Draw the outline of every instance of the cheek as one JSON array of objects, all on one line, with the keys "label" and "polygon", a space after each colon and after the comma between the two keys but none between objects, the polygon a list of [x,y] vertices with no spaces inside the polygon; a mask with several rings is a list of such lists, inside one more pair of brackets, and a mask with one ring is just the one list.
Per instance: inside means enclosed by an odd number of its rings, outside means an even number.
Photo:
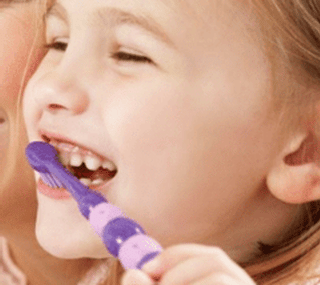
[{"label": "cheek", "polygon": [[0,108],[0,166],[2,170],[3,168],[7,166],[5,165],[7,152],[8,148],[9,140],[9,123],[8,119],[7,114],[4,109]]},{"label": "cheek", "polygon": [[[17,8],[7,9],[1,10],[0,15],[0,106],[0,163],[2,169],[8,166],[9,134],[16,116],[18,99],[23,89],[24,85],[30,77],[43,55],[42,43],[40,39],[42,35],[41,32],[36,30],[36,27],[32,20],[34,16],[30,4],[25,5],[17,5]],[[25,136],[23,127],[19,131],[20,143],[24,143]],[[37,31],[39,36],[36,38]],[[22,126],[24,124],[18,123]]]},{"label": "cheek", "polygon": [[169,80],[153,79],[146,82],[127,86],[124,83],[120,90],[115,92],[106,100],[105,109],[103,110],[106,128],[112,137],[116,140],[115,142],[119,150],[130,153],[136,148],[135,143],[139,144],[140,148],[151,148],[155,150],[164,147],[170,141],[177,140],[177,129],[182,131],[188,123],[191,106],[192,102],[188,100],[188,95],[187,90],[176,83]]},{"label": "cheek", "polygon": [[[144,189],[148,189],[149,193],[153,192],[151,196],[160,201],[166,189],[175,189],[169,193],[174,204],[175,199],[174,195],[182,197],[179,189],[189,189],[191,198],[186,200],[186,205],[194,198],[192,193],[194,189],[201,189],[204,193],[215,189],[231,203],[227,198],[233,192],[250,185],[251,189],[258,184],[266,167],[266,162],[271,152],[270,146],[272,141],[272,126],[259,123],[258,116],[265,109],[259,105],[257,101],[246,105],[242,100],[238,105],[231,99],[238,93],[218,92],[215,87],[210,93],[201,93],[199,87],[185,82],[174,83],[167,80],[162,82],[153,81],[145,85],[130,87],[112,95],[109,100],[104,111],[106,128],[118,149],[121,157],[119,169],[125,169],[125,176],[128,182],[128,191],[123,193],[134,200],[130,193],[138,193]],[[140,198],[145,194],[141,193],[136,196]],[[129,187],[135,187],[134,191],[130,191]]]},{"label": "cheek", "polygon": [[[7,103],[15,104],[21,88],[22,81],[26,82],[31,76],[44,54],[44,51],[40,37],[42,33],[38,33],[38,37],[36,37],[36,28],[32,21],[25,21],[23,20],[34,16],[30,13],[25,13],[21,15],[0,15],[0,24],[1,28],[0,33],[0,66],[1,64],[0,73],[1,92],[0,95],[1,104],[9,105]],[[7,101],[4,104],[3,101]]]}]

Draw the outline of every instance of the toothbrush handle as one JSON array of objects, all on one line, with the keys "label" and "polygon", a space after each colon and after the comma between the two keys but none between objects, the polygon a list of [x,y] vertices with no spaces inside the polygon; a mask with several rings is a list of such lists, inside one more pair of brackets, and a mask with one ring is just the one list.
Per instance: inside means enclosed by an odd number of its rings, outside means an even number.
[{"label": "toothbrush handle", "polygon": [[109,252],[114,256],[119,259],[125,269],[141,269],[143,265],[161,252],[162,248],[157,242],[145,234],[144,230],[134,221],[126,217],[119,208],[111,204],[99,193],[85,186],[67,170],[58,165],[48,165],[52,174],[59,178],[63,177],[63,183],[78,204],[79,209],[83,216],[88,219],[91,224],[104,243]]},{"label": "toothbrush handle", "polygon": [[89,221],[96,232],[101,238],[109,252],[114,256],[118,258],[125,269],[141,269],[143,265],[161,253],[163,249],[159,243],[145,234],[145,233],[141,226],[133,220],[126,217],[119,208],[106,202],[102,202],[91,209],[89,216]]},{"label": "toothbrush handle", "polygon": [[34,142],[29,144],[26,150],[26,154],[30,164],[42,177],[51,187],[61,187],[66,188],[73,197],[77,203],[80,211],[83,216],[90,221],[91,224],[111,254],[120,259],[120,261],[125,269],[141,269],[144,264],[159,254],[162,250],[161,246],[154,240],[147,236],[142,228],[134,221],[126,217],[120,209],[108,203],[102,194],[90,189],[84,185],[66,169],[62,166],[57,157],[57,152],[52,145],[42,142]]}]

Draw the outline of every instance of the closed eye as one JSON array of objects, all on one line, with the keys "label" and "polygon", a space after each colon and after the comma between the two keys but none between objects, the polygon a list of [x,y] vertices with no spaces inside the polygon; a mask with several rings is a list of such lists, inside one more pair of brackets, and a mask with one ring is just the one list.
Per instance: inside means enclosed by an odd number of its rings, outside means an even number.
[{"label": "closed eye", "polygon": [[66,51],[66,50],[68,46],[68,44],[64,42],[55,41],[57,42],[50,43],[45,45],[45,48],[50,49],[56,50],[59,51]]},{"label": "closed eye", "polygon": [[124,51],[120,51],[112,54],[112,58],[113,58],[118,61],[128,61],[140,63],[153,63],[153,61],[149,58],[145,56],[132,53],[122,52]]}]

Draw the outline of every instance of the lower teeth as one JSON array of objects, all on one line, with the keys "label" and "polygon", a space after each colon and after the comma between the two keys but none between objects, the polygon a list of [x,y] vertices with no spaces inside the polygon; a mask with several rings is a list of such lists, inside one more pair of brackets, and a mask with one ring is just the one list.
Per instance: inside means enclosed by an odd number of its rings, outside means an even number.
[{"label": "lower teeth", "polygon": [[78,179],[85,185],[87,186],[94,185],[98,185],[103,183],[104,181],[101,179],[96,179],[92,181],[91,179],[87,178],[82,178]]}]

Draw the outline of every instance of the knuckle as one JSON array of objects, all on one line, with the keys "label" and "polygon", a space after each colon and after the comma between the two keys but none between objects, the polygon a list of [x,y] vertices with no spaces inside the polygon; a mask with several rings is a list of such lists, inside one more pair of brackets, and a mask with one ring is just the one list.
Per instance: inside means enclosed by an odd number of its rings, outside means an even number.
[{"label": "knuckle", "polygon": [[208,284],[223,285],[240,285],[239,283],[235,281],[235,279],[228,275],[223,273],[213,274],[208,283]]},{"label": "knuckle", "polygon": [[214,246],[214,247],[211,248],[212,252],[213,253],[219,256],[225,256],[226,254],[222,249],[222,248]]}]

